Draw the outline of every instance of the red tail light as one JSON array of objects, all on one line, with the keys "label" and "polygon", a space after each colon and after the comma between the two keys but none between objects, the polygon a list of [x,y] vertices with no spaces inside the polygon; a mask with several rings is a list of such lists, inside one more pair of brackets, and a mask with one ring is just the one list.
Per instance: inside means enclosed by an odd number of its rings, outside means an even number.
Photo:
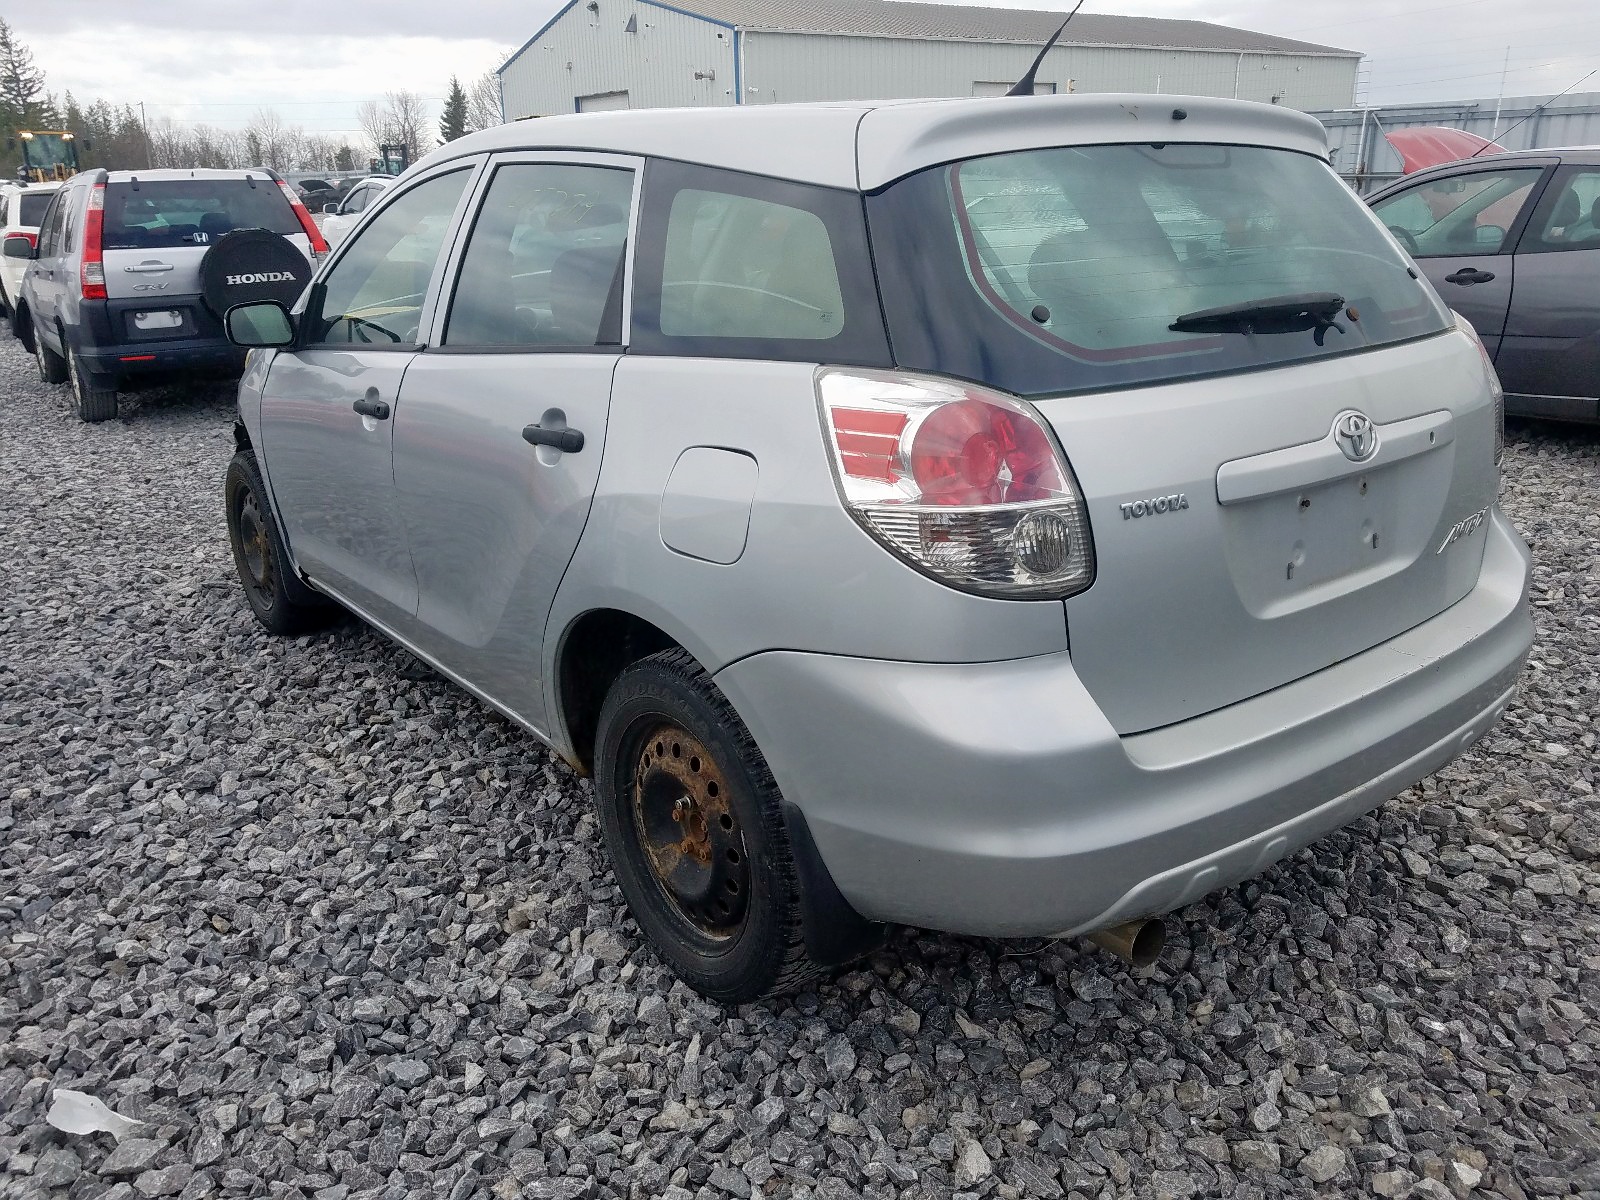
[{"label": "red tail light", "polygon": [[84,241],[80,273],[81,294],[83,299],[107,299],[107,291],[103,263],[104,184],[96,184],[91,188],[88,196],[84,227]]},{"label": "red tail light", "polygon": [[38,237],[36,233],[23,230],[15,230],[5,236],[10,237],[21,237],[26,238],[30,245],[36,249],[38,244]]},{"label": "red tail light", "polygon": [[901,373],[829,369],[819,372],[817,386],[842,497],[851,514],[887,548],[928,574],[966,589],[994,596],[1066,596],[1085,589],[1093,577],[1093,558],[1084,503],[1069,468],[1038,414],[1025,403],[977,386]]},{"label": "red tail light", "polygon": [[330,249],[308,210],[298,195],[286,182],[279,180],[278,185],[282,193],[291,206],[298,221],[310,244],[313,265],[319,264]]}]

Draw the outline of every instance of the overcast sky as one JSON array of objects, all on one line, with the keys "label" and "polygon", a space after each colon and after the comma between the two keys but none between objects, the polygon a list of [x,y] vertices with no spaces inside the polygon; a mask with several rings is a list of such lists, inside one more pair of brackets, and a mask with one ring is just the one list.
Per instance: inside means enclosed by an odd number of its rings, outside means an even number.
[{"label": "overcast sky", "polygon": [[[429,99],[436,113],[452,72],[466,80],[491,68],[522,43],[560,6],[551,0],[516,3],[500,0],[277,0],[269,5],[252,0],[36,0],[3,14],[33,51],[52,91],[147,105],[149,116],[238,127],[264,104],[311,132],[357,135],[356,105],[394,88],[407,88]],[[1343,0],[1338,4],[1286,3],[1279,0],[1090,0],[1087,11],[1206,20],[1364,52],[1362,99],[1377,103],[1496,96],[1509,47],[1508,96],[1552,94],[1600,64],[1600,3],[1594,0]],[[1062,0],[1006,0],[1005,6],[1063,9]],[[1581,90],[1600,90],[1600,74]]]}]

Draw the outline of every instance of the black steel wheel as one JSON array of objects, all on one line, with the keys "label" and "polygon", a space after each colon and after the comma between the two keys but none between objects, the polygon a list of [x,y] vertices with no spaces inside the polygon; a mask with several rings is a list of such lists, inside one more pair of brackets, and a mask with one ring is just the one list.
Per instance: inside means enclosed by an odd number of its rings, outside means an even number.
[{"label": "black steel wheel", "polygon": [[676,722],[668,721],[644,731],[643,744],[633,776],[632,807],[635,832],[656,882],[680,918],[710,939],[723,941],[736,935],[745,917],[750,890],[749,854],[738,817],[729,800],[728,785],[710,753],[693,734]]},{"label": "black steel wheel", "polygon": [[807,952],[798,877],[781,809],[782,799],[763,757],[736,712],[691,655],[671,648],[626,667],[608,692],[600,715],[595,744],[596,800],[607,847],[629,908],[649,943],[679,976],[705,996],[726,1003],[740,1003],[799,988],[825,971]]},{"label": "black steel wheel", "polygon": [[91,374],[83,362],[73,350],[70,342],[64,341],[68,377],[79,416],[84,422],[97,423],[116,417],[118,409],[118,393],[115,387],[104,387],[104,382]]},{"label": "black steel wheel", "polygon": [[284,635],[301,633],[325,625],[334,611],[329,601],[312,590],[293,573],[266,496],[265,488],[252,453],[240,450],[230,464],[225,481],[226,519],[236,568],[247,603],[260,624],[270,632]]},{"label": "black steel wheel", "polygon": [[35,327],[32,331],[33,346],[39,375],[42,382],[49,385],[57,385],[67,380],[67,366],[65,358],[46,347],[41,329]]}]

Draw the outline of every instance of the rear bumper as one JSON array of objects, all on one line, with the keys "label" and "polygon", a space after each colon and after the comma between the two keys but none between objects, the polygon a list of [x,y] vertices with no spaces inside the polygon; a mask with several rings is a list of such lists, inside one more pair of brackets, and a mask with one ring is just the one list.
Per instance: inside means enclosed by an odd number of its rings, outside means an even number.
[{"label": "rear bumper", "polygon": [[[216,370],[234,372],[242,370],[246,351],[228,342],[220,323],[194,295],[131,300],[84,302],[80,310],[80,326],[74,348],[79,358],[92,373],[110,378]],[[177,337],[139,336],[130,331],[130,313],[153,309],[168,309],[181,313],[185,326]]]},{"label": "rear bumper", "polygon": [[987,936],[1077,933],[1178,908],[1214,889],[1258,873],[1279,859],[1380,804],[1462,752],[1493,724],[1509,700],[1533,638],[1526,596],[1530,558],[1520,538],[1496,509],[1477,587],[1450,609],[1387,643],[1267,694],[1152,732],[1119,738],[1076,677],[1068,654],[980,664],[915,664],[786,652],[760,654],[727,666],[716,678],[761,745],[784,796],[804,811],[822,859],[846,900],[869,918]]}]

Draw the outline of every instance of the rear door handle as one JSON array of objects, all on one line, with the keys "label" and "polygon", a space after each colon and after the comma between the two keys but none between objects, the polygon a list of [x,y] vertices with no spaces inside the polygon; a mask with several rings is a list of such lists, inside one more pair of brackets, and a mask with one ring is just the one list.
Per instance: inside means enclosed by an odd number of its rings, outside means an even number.
[{"label": "rear door handle", "polygon": [[1479,283],[1486,283],[1495,279],[1494,273],[1470,268],[1464,268],[1444,277],[1446,281],[1456,284],[1468,286]]},{"label": "rear door handle", "polygon": [[160,273],[174,270],[173,265],[154,260],[147,260],[137,265],[133,265],[124,267],[125,273]]},{"label": "rear door handle", "polygon": [[358,414],[378,420],[387,420],[390,415],[390,408],[388,404],[372,396],[367,396],[354,402],[352,408]]},{"label": "rear door handle", "polygon": [[576,453],[582,450],[586,440],[582,432],[572,428],[554,429],[546,429],[535,423],[525,427],[522,432],[523,439],[535,446],[548,446],[565,453]]}]

